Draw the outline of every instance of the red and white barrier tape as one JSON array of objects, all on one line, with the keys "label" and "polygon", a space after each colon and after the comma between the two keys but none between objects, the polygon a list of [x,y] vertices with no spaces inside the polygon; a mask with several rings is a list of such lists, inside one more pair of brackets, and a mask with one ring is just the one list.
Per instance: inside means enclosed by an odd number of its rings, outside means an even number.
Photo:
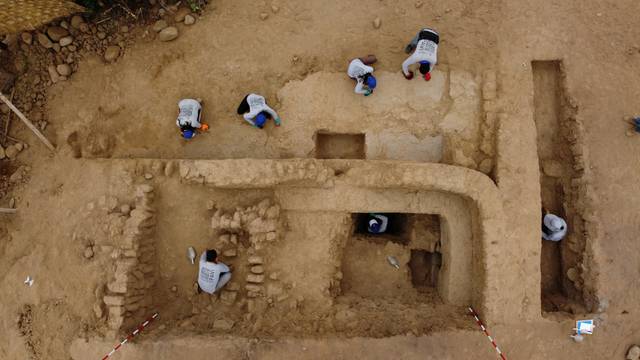
[{"label": "red and white barrier tape", "polygon": [[142,331],[151,322],[158,317],[159,313],[154,313],[153,315],[141,324],[130,334],[116,346],[106,355],[101,359],[103,360],[107,359],[110,357],[125,344]]},{"label": "red and white barrier tape", "polygon": [[477,323],[481,329],[488,338],[492,344],[498,354],[502,360],[506,360],[506,358],[498,346],[495,341],[488,332],[486,328],[481,321],[476,313],[473,308],[469,307],[467,308],[474,317]]}]

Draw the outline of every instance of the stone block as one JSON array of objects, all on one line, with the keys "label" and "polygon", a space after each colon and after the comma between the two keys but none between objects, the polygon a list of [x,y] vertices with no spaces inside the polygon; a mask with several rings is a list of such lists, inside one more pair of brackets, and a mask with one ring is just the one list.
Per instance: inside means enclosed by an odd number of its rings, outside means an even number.
[{"label": "stone block", "polygon": [[111,306],[120,306],[124,305],[126,299],[122,296],[114,295],[106,295],[108,296],[104,296],[103,300],[106,305]]},{"label": "stone block", "polygon": [[246,278],[246,281],[250,283],[260,284],[264,282],[264,275],[250,274],[248,274]]},{"label": "stone block", "polygon": [[230,258],[238,256],[237,255],[237,250],[235,249],[228,249],[223,252],[223,256]]},{"label": "stone block", "polygon": [[235,323],[231,320],[225,319],[219,319],[214,321],[213,325],[213,329],[217,331],[228,331],[232,329]]},{"label": "stone block", "polygon": [[257,256],[253,255],[255,256],[250,256],[248,259],[248,263],[251,265],[262,265],[263,263],[263,258],[259,256]]},{"label": "stone block", "polygon": [[276,232],[268,232],[265,237],[266,241],[271,242],[275,241],[277,239],[277,235]]},{"label": "stone block", "polygon": [[232,305],[235,301],[237,297],[237,292],[233,291],[226,291],[224,289],[220,295],[220,298],[221,302],[227,305]]},{"label": "stone block", "polygon": [[260,265],[256,265],[251,267],[251,272],[254,274],[263,274],[264,272],[264,267]]}]

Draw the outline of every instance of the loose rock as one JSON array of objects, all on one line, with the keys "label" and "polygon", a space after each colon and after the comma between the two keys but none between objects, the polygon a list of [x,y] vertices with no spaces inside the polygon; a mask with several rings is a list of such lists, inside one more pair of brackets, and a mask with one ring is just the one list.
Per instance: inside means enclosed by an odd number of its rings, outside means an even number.
[{"label": "loose rock", "polygon": [[56,69],[59,74],[63,76],[67,76],[71,75],[72,71],[71,67],[67,64],[61,64],[57,66]]},{"label": "loose rock", "polygon": [[50,39],[56,42],[63,38],[64,37],[68,36],[69,34],[68,30],[63,28],[64,27],[56,26],[52,26],[47,29],[47,35],[48,35]]},{"label": "loose rock", "polygon": [[5,150],[1,145],[0,147],[0,159],[4,159],[6,156]]},{"label": "loose rock", "polygon": [[168,27],[160,31],[160,32],[158,37],[160,41],[166,42],[171,41],[177,38],[179,34],[178,29],[175,27]]},{"label": "loose rock", "polygon": [[81,24],[85,22],[84,21],[83,18],[79,15],[74,15],[71,19],[70,23],[71,27],[76,28],[74,29],[79,29]]},{"label": "loose rock", "polygon": [[174,21],[179,23],[184,21],[187,15],[188,15],[191,13],[190,9],[185,7],[182,7],[178,9],[174,16]]},{"label": "loose rock", "polygon": [[8,158],[12,160],[14,160],[19,152],[19,150],[14,146],[16,145],[10,145],[5,149],[5,153]]},{"label": "loose rock", "polygon": [[46,35],[42,33],[38,33],[36,36],[37,39],[41,46],[42,46],[47,49],[48,49],[52,48],[53,44],[53,43]]},{"label": "loose rock", "polygon": [[379,29],[381,26],[381,19],[378,17],[374,19],[373,24],[373,25],[375,29]]},{"label": "loose rock", "polygon": [[120,53],[120,47],[116,46],[110,46],[105,50],[104,57],[105,61],[109,62],[113,62],[114,61],[119,57]]},{"label": "loose rock", "polygon": [[262,12],[260,15],[260,19],[262,20],[266,20],[269,16],[269,14],[265,12]]},{"label": "loose rock", "polygon": [[28,45],[31,45],[33,40],[33,37],[31,33],[29,32],[24,32],[21,34],[21,38],[24,43]]},{"label": "loose rock", "polygon": [[187,25],[191,25],[195,24],[196,20],[197,19],[193,16],[189,14],[190,15],[186,15],[184,19],[184,24]]},{"label": "loose rock", "polygon": [[89,259],[90,259],[94,256],[94,252],[92,247],[88,246],[89,247],[86,247],[83,254],[84,258]]},{"label": "loose rock", "polygon": [[634,346],[630,347],[626,355],[626,360],[640,360],[640,346],[636,345],[632,345]]},{"label": "loose rock", "polygon": [[60,76],[57,71],[56,66],[52,65],[49,65],[47,69],[50,76],[51,80],[54,84],[58,82],[60,80]]},{"label": "loose rock", "polygon": [[279,9],[280,8],[276,5],[271,5],[271,9],[274,14],[277,13],[278,13]]},{"label": "loose rock", "polygon": [[168,27],[168,25],[166,21],[161,19],[161,20],[156,21],[152,27],[152,28],[155,32],[159,32],[164,29]]},{"label": "loose rock", "polygon": [[74,39],[70,36],[66,36],[68,37],[62,37],[64,38],[60,39],[59,44],[60,46],[65,47],[71,44],[72,44],[73,40]]},{"label": "loose rock", "polygon": [[575,282],[578,278],[578,273],[576,269],[572,267],[567,270],[567,274],[566,274],[570,281]]},{"label": "loose rock", "polygon": [[129,27],[125,25],[120,27],[120,32],[124,33],[128,33],[129,31]]}]

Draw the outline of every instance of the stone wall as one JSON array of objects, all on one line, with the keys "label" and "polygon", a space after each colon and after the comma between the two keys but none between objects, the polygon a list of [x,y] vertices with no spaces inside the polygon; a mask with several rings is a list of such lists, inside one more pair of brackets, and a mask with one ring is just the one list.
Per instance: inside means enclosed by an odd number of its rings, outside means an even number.
[{"label": "stone wall", "polygon": [[[497,188],[490,178],[479,172],[455,166],[426,163],[420,164],[389,161],[331,160],[297,159],[293,160],[184,160],[179,162],[180,174],[184,182],[222,188],[248,189],[253,188],[267,188],[308,187],[331,188],[346,185],[355,187],[375,189],[397,189],[445,192],[462,197],[469,204],[473,225],[473,237],[476,244],[473,251],[474,272],[473,277],[472,303],[488,322],[505,322],[516,321],[519,316],[519,305],[525,292],[519,284],[519,277],[510,271],[527,254],[518,254],[517,247],[507,246],[503,235],[504,217],[502,198]],[[515,289],[506,293],[504,289]]]},{"label": "stone wall", "polygon": [[109,328],[113,331],[127,330],[134,326],[141,320],[149,316],[152,311],[152,299],[150,289],[155,285],[154,263],[153,259],[154,253],[155,210],[153,206],[154,195],[152,186],[147,184],[137,185],[135,207],[130,213],[130,217],[126,220],[123,232],[119,242],[120,251],[115,263],[115,272],[106,287],[106,293],[103,298],[104,303],[107,307],[107,318]]}]

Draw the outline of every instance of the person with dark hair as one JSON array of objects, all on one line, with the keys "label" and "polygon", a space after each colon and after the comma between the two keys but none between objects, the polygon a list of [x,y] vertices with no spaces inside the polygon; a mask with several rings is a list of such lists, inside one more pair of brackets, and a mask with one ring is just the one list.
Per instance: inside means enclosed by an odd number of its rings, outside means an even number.
[{"label": "person with dark hair", "polygon": [[418,63],[420,63],[419,70],[427,82],[431,79],[431,73],[437,63],[437,56],[439,40],[439,34],[434,30],[428,28],[424,28],[418,32],[418,33],[406,47],[404,52],[409,53],[413,52],[410,57],[405,60],[402,65],[402,70],[406,79],[411,80],[413,77],[413,72],[409,70],[409,66]]},{"label": "person with dark hair", "polygon": [[206,293],[213,294],[224,286],[231,278],[231,272],[228,266],[222,263],[217,261],[217,254],[216,250],[208,249],[201,255],[199,263],[198,288]]},{"label": "person with dark hair", "polygon": [[371,65],[377,61],[376,57],[373,55],[369,55],[366,57],[353,59],[348,66],[348,76],[356,81],[355,93],[367,96],[371,95],[377,84],[376,78],[372,74],[374,69]]},{"label": "person with dark hair", "polygon": [[274,121],[276,126],[281,126],[281,120],[275,111],[267,105],[264,97],[253,93],[245,96],[237,110],[238,115],[242,115],[245,120],[253,126],[262,129],[264,126],[268,118],[271,117]]},{"label": "person with dark hair", "polygon": [[367,225],[367,229],[369,233],[376,234],[381,234],[387,231],[388,223],[388,217],[384,215],[379,214],[371,213],[368,220]]},{"label": "person with dark hair", "polygon": [[202,106],[200,101],[195,99],[182,99],[178,104],[179,112],[176,124],[180,129],[182,137],[187,140],[191,139],[196,135],[198,131],[206,131],[209,125],[201,123]]}]

